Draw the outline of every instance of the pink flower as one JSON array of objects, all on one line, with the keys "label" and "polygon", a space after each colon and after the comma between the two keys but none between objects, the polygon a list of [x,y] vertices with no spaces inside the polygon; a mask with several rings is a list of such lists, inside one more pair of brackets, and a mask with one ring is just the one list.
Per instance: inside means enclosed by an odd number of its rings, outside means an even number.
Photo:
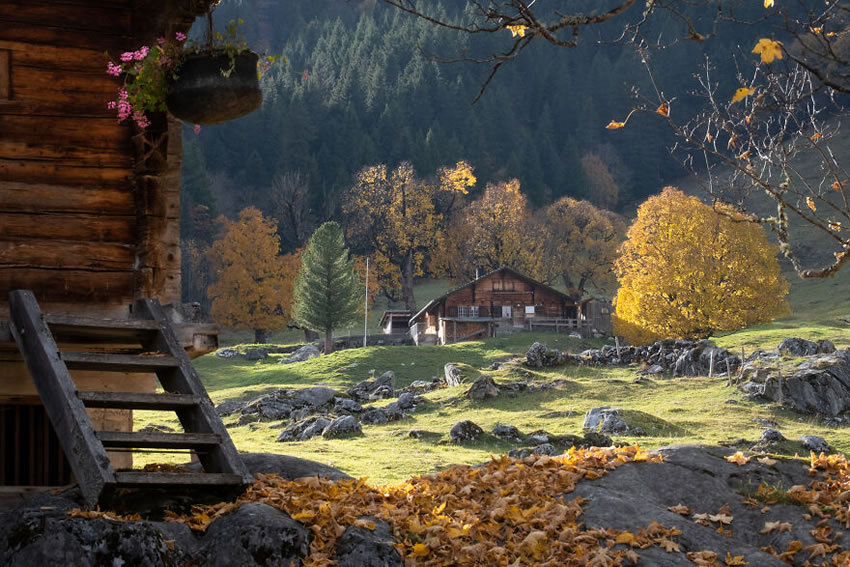
[{"label": "pink flower", "polygon": [[112,110],[116,109],[117,105],[116,101],[109,101],[107,104],[107,108],[111,110]]},{"label": "pink flower", "polygon": [[112,62],[108,62],[107,65],[107,73],[110,75],[115,76],[119,76],[122,70],[122,69],[120,65],[116,65]]},{"label": "pink flower", "polygon": [[156,39],[157,44],[161,46],[165,44],[166,40],[165,37],[160,37]]},{"label": "pink flower", "polygon": [[133,58],[137,61],[141,61],[147,56],[149,52],[149,48],[146,46],[144,46],[137,51],[133,53]]},{"label": "pink flower", "polygon": [[134,59],[134,52],[125,52],[121,54],[120,59],[121,61],[125,62],[130,61]]},{"label": "pink flower", "polygon": [[176,32],[175,37],[177,41],[183,41],[186,39],[187,35],[181,32]]},{"label": "pink flower", "polygon": [[199,124],[195,124],[193,129],[195,134],[198,136],[201,130],[201,126]]},{"label": "pink flower", "polygon": [[144,128],[149,127],[150,123],[146,116],[141,112],[133,112],[133,119],[140,128]]}]

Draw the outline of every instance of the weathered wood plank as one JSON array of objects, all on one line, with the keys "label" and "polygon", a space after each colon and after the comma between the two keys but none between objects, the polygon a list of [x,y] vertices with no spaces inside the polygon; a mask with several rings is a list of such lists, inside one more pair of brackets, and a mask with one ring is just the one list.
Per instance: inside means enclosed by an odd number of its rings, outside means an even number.
[{"label": "weathered wood plank", "polygon": [[127,372],[153,372],[178,366],[177,360],[171,356],[153,356],[80,352],[67,352],[62,352],[62,358],[69,370],[81,370]]},{"label": "weathered wood plank", "polygon": [[43,138],[43,143],[31,144],[21,141],[6,141],[0,140],[0,156],[12,159],[29,160],[37,162],[49,162],[67,165],[77,165],[95,167],[107,167],[128,168],[133,166],[133,159],[130,153],[123,153],[117,150],[103,150],[67,145],[59,137],[51,139],[56,143],[50,143],[48,138]]},{"label": "weathered wood plank", "polygon": [[0,141],[25,143],[31,145],[45,144],[46,133],[53,140],[64,145],[100,150],[110,150],[121,153],[128,153],[134,151],[130,140],[131,130],[129,126],[117,122],[114,113],[107,118],[69,117],[47,117],[27,115],[16,115],[0,114]]},{"label": "weathered wood plank", "polygon": [[[48,45],[28,42],[12,41],[4,37],[0,39],[0,49],[12,51],[16,66],[20,65],[46,69],[78,72],[101,73],[105,72],[106,62],[110,59],[105,55],[103,47],[97,49],[66,46]],[[120,52],[109,54],[116,59],[120,56]]]},{"label": "weathered wood plank", "polygon": [[63,102],[69,110],[81,112],[97,112],[105,110],[107,102],[116,98],[120,82],[105,73],[79,73],[64,71],[55,71],[17,65],[13,63],[14,81],[14,99],[23,102]]},{"label": "weathered wood plank", "polygon": [[115,482],[115,473],[103,446],[99,443],[85,408],[77,397],[73,382],[59,355],[58,349],[40,315],[39,307],[32,293],[18,290],[10,295],[11,326],[13,335],[33,376],[40,396],[85,498],[90,505],[96,504],[102,492]]},{"label": "weathered wood plank", "polygon": [[88,186],[69,186],[55,180],[44,182],[16,182],[0,180],[0,211],[10,211],[40,213],[88,213],[110,215],[135,215],[135,197],[132,190],[132,184],[125,182],[108,185],[89,184]]},{"label": "weathered wood plank", "polygon": [[77,394],[87,408],[111,408],[157,410],[167,411],[196,406],[199,402],[199,396],[181,394],[159,393],[131,393],[125,392],[81,391]]},{"label": "weathered wood plank", "polygon": [[95,433],[106,448],[150,448],[173,449],[202,449],[217,446],[220,440],[218,435],[210,433],[155,433],[99,431]]},{"label": "weathered wood plank", "polygon": [[0,27],[13,29],[30,26],[40,28],[58,28],[62,30],[71,30],[95,32],[101,37],[125,34],[131,29],[131,13],[130,6],[120,6],[89,2],[84,5],[42,0],[5,0],[0,6]]},{"label": "weathered wood plank", "polygon": [[10,291],[18,289],[30,289],[37,295],[42,303],[130,303],[133,297],[134,275],[132,271],[98,272],[79,270],[62,270],[31,268],[0,268],[0,297],[6,296]]},{"label": "weathered wood plank", "polygon": [[11,97],[11,77],[10,72],[11,50],[0,48],[0,100],[9,100]]},{"label": "weathered wood plank", "polygon": [[131,244],[105,243],[84,243],[69,241],[6,240],[0,242],[0,268],[37,267],[56,269],[81,269],[97,271],[133,270],[135,258],[135,247]]},{"label": "weathered wood plank", "polygon": [[0,156],[0,179],[9,182],[23,182],[35,184],[80,185],[118,187],[126,187],[132,174],[132,169],[123,168],[77,167],[71,165],[38,161],[5,159]]},{"label": "weathered wood plank", "polygon": [[178,361],[178,368],[170,372],[161,372],[157,374],[161,384],[167,391],[198,395],[201,399],[197,408],[176,412],[185,431],[209,432],[220,436],[220,443],[206,452],[199,454],[199,458],[206,471],[234,473],[240,475],[244,484],[250,484],[253,479],[241,459],[227,431],[215,410],[198,375],[182,347],[179,343],[164,311],[158,301],[150,299],[136,301],[136,314],[141,318],[153,319],[163,324],[162,332],[157,335],[155,340],[145,346],[150,349],[168,353]]},{"label": "weathered wood plank", "polygon": [[184,486],[206,486],[239,485],[243,483],[240,475],[224,473],[186,473],[164,472],[123,471],[116,474],[118,483],[126,486],[153,487],[173,485]]},{"label": "weathered wood plank", "polygon": [[135,217],[127,216],[80,214],[63,214],[51,213],[43,214],[17,213],[5,213],[0,210],[0,240],[38,240],[42,239],[59,240],[72,240],[82,242],[108,242],[128,244],[135,244]]}]

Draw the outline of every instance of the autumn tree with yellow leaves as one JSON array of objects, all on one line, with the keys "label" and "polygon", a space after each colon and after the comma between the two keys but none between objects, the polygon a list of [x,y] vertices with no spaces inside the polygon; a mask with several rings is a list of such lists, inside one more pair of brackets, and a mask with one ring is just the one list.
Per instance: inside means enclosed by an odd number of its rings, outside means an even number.
[{"label": "autumn tree with yellow leaves", "polygon": [[259,210],[251,206],[240,212],[239,219],[235,221],[220,216],[219,221],[223,228],[222,234],[209,249],[208,256],[211,263],[215,280],[206,290],[212,302],[211,314],[219,323],[233,328],[254,330],[256,343],[265,343],[267,331],[283,329],[290,320],[294,281],[300,265],[297,255],[289,254],[282,257],[279,253],[279,239],[275,220],[265,218]]},{"label": "autumn tree with yellow leaves", "polygon": [[443,232],[445,219],[459,201],[476,182],[472,167],[462,160],[453,167],[441,169],[434,180],[418,178],[411,163],[405,161],[392,171],[382,164],[364,168],[358,174],[354,185],[348,194],[342,209],[348,217],[348,236],[359,243],[358,248],[372,249],[379,275],[385,283],[399,282],[406,308],[412,312],[417,310],[413,288],[414,277],[422,275],[426,257],[438,243]]},{"label": "autumn tree with yellow leaves", "polygon": [[544,269],[547,281],[561,280],[569,295],[577,299],[582,298],[591,286],[596,292],[608,292],[616,289],[616,279],[613,269],[626,228],[624,219],[618,214],[597,207],[587,201],[564,197],[548,206],[543,212],[545,231],[545,258]]},{"label": "autumn tree with yellow leaves", "polygon": [[651,197],[639,207],[636,220],[629,228],[615,267],[620,286],[616,299],[615,333],[638,345],[664,338],[705,338],[718,331],[734,330],[770,320],[789,311],[787,300],[788,282],[781,276],[777,259],[777,247],[770,244],[761,226],[745,222],[729,208],[719,212],[674,188],[666,187],[661,194]]},{"label": "autumn tree with yellow leaves", "polygon": [[513,268],[534,278],[540,278],[544,275],[543,226],[533,217],[526,197],[521,193],[519,180],[513,179],[508,181],[488,184],[481,196],[468,204],[455,218],[432,260],[432,270],[453,280],[462,281],[474,278],[477,270],[489,271],[504,266]]}]

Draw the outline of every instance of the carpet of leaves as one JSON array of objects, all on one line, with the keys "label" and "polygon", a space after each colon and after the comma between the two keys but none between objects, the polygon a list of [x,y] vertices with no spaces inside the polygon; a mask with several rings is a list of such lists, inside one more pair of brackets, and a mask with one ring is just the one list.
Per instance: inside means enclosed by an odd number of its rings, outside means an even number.
[{"label": "carpet of leaves", "polygon": [[[184,523],[201,533],[214,521],[246,503],[261,502],[281,510],[310,529],[313,536],[305,566],[333,566],[337,541],[350,525],[375,530],[374,518],[388,522],[406,566],[486,565],[501,566],[613,566],[637,564],[639,557],[635,550],[656,546],[670,553],[681,553],[676,538],[681,532],[653,521],[636,533],[607,529],[585,529],[580,522],[584,500],[563,498],[583,479],[596,479],[625,464],[635,462],[660,462],[660,457],[636,447],[572,449],[560,457],[532,455],[524,459],[496,458],[481,467],[457,466],[438,473],[416,477],[399,485],[372,487],[364,479],[333,481],[315,476],[289,481],[273,475],[260,475],[237,501],[194,507],[190,515],[170,514],[167,520]],[[762,486],[756,498],[746,496],[742,503],[755,507],[764,506],[762,512],[781,498],[801,505],[805,520],[818,519],[810,533],[817,544],[806,546],[795,539],[783,551],[764,546],[762,550],[791,565],[834,567],[850,567],[850,552],[840,548],[831,523],[850,530],[850,464],[842,455],[812,455],[809,472],[813,479],[807,486],[798,485],[780,493]],[[697,566],[717,567],[749,564],[745,556],[720,555],[710,550],[686,552],[686,557]],[[719,525],[718,532],[733,521],[726,506],[715,514],[697,514],[682,504],[668,509],[704,525]],[[70,515],[136,521],[141,518],[101,512],[75,510]],[[742,466],[756,457],[763,466],[775,465],[775,460],[737,453],[726,460]],[[791,530],[790,522],[766,522],[761,534]]]}]

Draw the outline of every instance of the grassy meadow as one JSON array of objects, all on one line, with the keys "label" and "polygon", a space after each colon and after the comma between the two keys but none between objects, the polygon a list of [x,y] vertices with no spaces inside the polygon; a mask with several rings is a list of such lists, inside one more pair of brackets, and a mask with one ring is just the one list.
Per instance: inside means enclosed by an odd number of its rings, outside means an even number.
[{"label": "grassy meadow", "polygon": [[[733,444],[742,438],[755,443],[764,427],[755,420],[771,420],[789,440],[808,433],[824,436],[839,452],[850,452],[850,439],[845,430],[826,426],[820,421],[771,404],[750,402],[734,388],[725,386],[726,378],[644,378],[636,384],[637,366],[612,368],[568,367],[552,369],[527,369],[517,360],[536,339],[554,348],[576,352],[605,343],[600,340],[581,340],[553,334],[521,333],[511,336],[437,347],[374,347],[342,351],[301,363],[279,365],[280,354],[255,362],[240,358],[229,360],[207,355],[194,362],[215,404],[232,399],[249,399],[277,389],[325,385],[342,392],[362,380],[393,369],[397,388],[442,374],[445,362],[462,364],[471,379],[496,361],[507,362],[503,370],[487,372],[500,384],[522,379],[534,384],[562,380],[560,387],[482,402],[471,402],[463,396],[467,386],[437,390],[424,395],[426,402],[405,420],[384,425],[364,425],[362,436],[346,439],[282,443],[274,441],[280,431],[275,421],[229,428],[239,450],[282,453],[328,463],[356,477],[369,477],[371,484],[391,483],[458,463],[479,463],[510,450],[515,445],[487,434],[475,443],[456,445],[449,442],[447,433],[455,422],[470,418],[488,432],[497,424],[515,425],[525,434],[542,428],[553,434],[580,434],[585,411],[603,405],[627,409],[631,423],[647,430],[647,437],[620,436],[616,440],[652,448],[675,443]],[[834,279],[801,281],[792,278],[792,314],[775,322],[714,337],[717,345],[749,353],[756,348],[773,349],[785,336],[832,340],[838,348],[850,347],[850,305],[844,293],[850,273],[845,269]],[[171,415],[138,411],[135,416],[137,429],[151,423],[180,427]],[[445,292],[447,283],[431,282],[417,290],[420,304]],[[162,461],[183,462],[186,456],[153,454],[137,459],[137,465]],[[407,435],[413,429],[424,432],[418,439]],[[231,415],[224,422],[231,425],[237,418]],[[785,364],[790,367],[800,361],[789,359]],[[381,310],[374,309],[376,322]]]}]

